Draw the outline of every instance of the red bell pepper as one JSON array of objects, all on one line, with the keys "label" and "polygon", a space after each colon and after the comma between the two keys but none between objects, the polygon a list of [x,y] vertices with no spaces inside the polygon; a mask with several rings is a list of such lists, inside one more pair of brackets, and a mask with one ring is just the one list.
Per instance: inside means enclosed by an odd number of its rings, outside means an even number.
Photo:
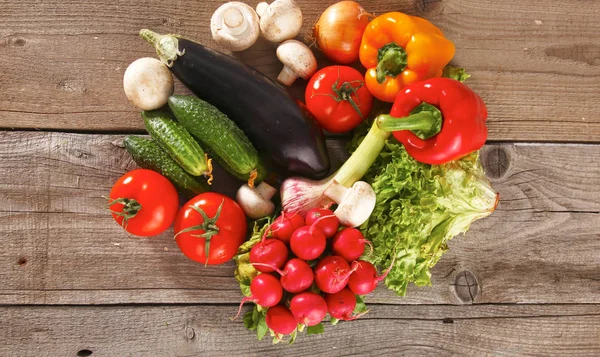
[{"label": "red bell pepper", "polygon": [[463,157],[483,146],[487,138],[487,109],[481,97],[461,82],[447,78],[433,78],[407,86],[399,92],[389,115],[380,115],[377,119],[377,124],[383,131],[391,131],[396,139],[403,144],[408,154],[417,161],[429,164],[443,164]]}]

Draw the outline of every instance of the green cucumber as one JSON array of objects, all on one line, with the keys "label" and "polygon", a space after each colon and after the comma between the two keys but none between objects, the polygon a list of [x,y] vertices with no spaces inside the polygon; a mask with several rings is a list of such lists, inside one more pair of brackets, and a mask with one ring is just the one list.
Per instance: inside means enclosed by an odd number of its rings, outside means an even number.
[{"label": "green cucumber", "polygon": [[157,143],[149,139],[133,136],[127,136],[124,140],[125,148],[139,167],[155,171],[161,174],[171,181],[178,189],[182,193],[187,196],[193,196],[210,190],[208,184],[189,174],[185,171],[167,154],[163,151]]},{"label": "green cucumber", "polygon": [[256,150],[241,129],[236,126],[234,122],[212,105],[196,97],[175,95],[168,99],[169,106],[179,123],[189,131],[210,153],[215,155],[227,170],[235,176],[248,181],[249,186],[253,186],[254,182],[260,182],[266,177],[266,171],[259,158]]},{"label": "green cucumber", "polygon": [[182,125],[175,121],[171,114],[166,111],[154,110],[156,111],[143,111],[142,116],[147,131],[157,144],[188,173],[195,176],[203,175],[209,178],[209,184],[212,179],[212,169],[209,159],[198,143]]}]

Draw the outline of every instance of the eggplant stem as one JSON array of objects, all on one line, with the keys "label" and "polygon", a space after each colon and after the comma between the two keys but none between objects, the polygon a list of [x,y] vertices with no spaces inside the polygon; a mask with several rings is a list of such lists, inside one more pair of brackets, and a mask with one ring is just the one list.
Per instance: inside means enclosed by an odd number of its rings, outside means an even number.
[{"label": "eggplant stem", "polygon": [[139,33],[140,37],[141,37],[154,46],[161,61],[170,68],[178,57],[185,55],[185,50],[179,50],[178,39],[179,36],[172,34],[161,35],[148,29],[142,29]]}]

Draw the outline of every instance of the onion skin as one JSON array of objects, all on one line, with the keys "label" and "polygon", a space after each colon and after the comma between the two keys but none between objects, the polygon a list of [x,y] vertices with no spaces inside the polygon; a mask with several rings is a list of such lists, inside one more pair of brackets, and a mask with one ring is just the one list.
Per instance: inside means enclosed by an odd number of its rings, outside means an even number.
[{"label": "onion skin", "polygon": [[357,61],[359,57],[359,51],[363,33],[372,16],[364,10],[359,4],[353,1],[341,1],[325,9],[313,29],[313,36],[319,49],[325,54],[325,56],[336,63],[343,64],[350,64]]}]

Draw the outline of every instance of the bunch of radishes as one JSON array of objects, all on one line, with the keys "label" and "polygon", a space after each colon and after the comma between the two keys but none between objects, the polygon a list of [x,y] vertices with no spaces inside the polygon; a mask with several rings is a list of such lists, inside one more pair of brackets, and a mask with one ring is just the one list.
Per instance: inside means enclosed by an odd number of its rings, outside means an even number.
[{"label": "bunch of radishes", "polygon": [[251,295],[244,298],[240,306],[247,301],[252,301],[267,311],[265,318],[267,327],[272,330],[277,340],[281,340],[282,336],[294,333],[298,329],[318,325],[329,315],[336,320],[352,320],[361,316],[364,312],[356,314],[357,297],[371,293],[387,273],[378,277],[376,269],[371,263],[360,259],[370,242],[364,238],[363,234],[356,228],[340,227],[340,222],[330,209],[317,208],[309,211],[304,218],[298,214],[292,215],[283,214],[275,219],[265,232],[261,240],[252,247],[249,254],[249,262],[260,273],[251,280],[249,288]]}]

